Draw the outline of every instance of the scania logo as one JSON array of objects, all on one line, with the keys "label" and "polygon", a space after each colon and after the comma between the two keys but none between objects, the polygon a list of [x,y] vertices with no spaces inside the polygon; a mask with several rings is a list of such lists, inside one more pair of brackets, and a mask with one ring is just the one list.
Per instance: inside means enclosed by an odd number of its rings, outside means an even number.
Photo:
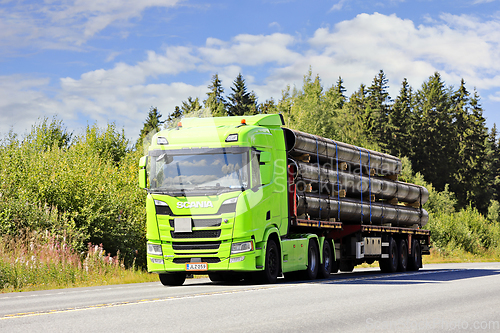
[{"label": "scania logo", "polygon": [[213,203],[210,201],[194,201],[190,202],[177,202],[177,208],[181,209],[182,208],[209,208],[209,207],[213,208]]}]

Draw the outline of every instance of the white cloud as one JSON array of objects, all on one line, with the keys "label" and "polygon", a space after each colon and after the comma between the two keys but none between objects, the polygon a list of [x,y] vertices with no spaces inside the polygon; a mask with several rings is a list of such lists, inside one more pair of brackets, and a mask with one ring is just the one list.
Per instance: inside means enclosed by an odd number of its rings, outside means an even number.
[{"label": "white cloud", "polygon": [[[5,134],[12,128],[17,133],[24,133],[24,130],[29,130],[32,124],[40,118],[53,116],[58,111],[62,110],[60,104],[55,100],[47,96],[45,92],[50,82],[49,78],[35,78],[22,75],[10,75],[6,76],[0,76],[0,133]],[[67,119],[71,119],[70,113]]]},{"label": "white cloud", "polygon": [[[111,120],[124,127],[130,137],[136,136],[150,106],[157,106],[164,117],[189,96],[205,99],[210,77],[217,72],[229,95],[232,82],[238,73],[243,73],[249,89],[255,91],[261,102],[271,97],[279,99],[283,88],[290,84],[301,86],[303,76],[311,65],[314,74],[319,74],[325,86],[333,85],[341,75],[349,94],[358,89],[360,82],[369,85],[379,70],[383,69],[390,80],[391,95],[395,96],[404,77],[416,88],[435,71],[440,71],[447,84],[458,84],[463,77],[470,91],[475,86],[481,89],[500,89],[500,27],[500,20],[481,21],[473,16],[444,14],[434,21],[417,26],[410,20],[375,13],[359,15],[352,19],[338,23],[332,28],[319,28],[309,40],[303,41],[289,34],[252,35],[246,34],[238,35],[228,40],[209,38],[203,46],[168,46],[163,53],[147,51],[143,60],[134,64],[118,62],[111,69],[100,69],[84,73],[78,78],[61,78],[59,91],[47,93],[49,80],[20,77],[0,77],[0,116],[3,124],[24,125],[37,114],[59,113],[65,120],[80,114],[103,124]],[[180,83],[180,77],[200,73],[203,78],[199,84]],[[500,101],[500,92],[489,91],[490,101]],[[4,125],[0,130],[4,132],[9,129]],[[11,110],[23,110],[14,115]]]},{"label": "white cloud", "polygon": [[241,65],[255,66],[271,62],[275,62],[280,65],[292,62],[301,56],[289,48],[295,41],[295,37],[285,34],[275,33],[267,36],[261,35],[252,35],[244,34],[238,35],[228,42],[226,42],[213,38],[208,39],[205,47],[199,49],[200,54],[209,62],[215,64],[226,64],[237,63]]},{"label": "white cloud", "polygon": [[110,25],[117,24],[127,24],[131,19],[140,17],[144,10],[151,7],[160,7],[167,8],[177,6],[182,0],[92,0],[62,0],[58,1],[49,0],[39,3],[28,4],[21,1],[7,3],[0,11],[0,45],[4,48],[3,52],[7,52],[5,47],[18,48],[35,45],[40,48],[53,49],[73,49],[78,47]]},{"label": "white cloud", "polygon": [[348,0],[339,0],[339,2],[335,4],[331,7],[330,11],[338,11],[342,10],[342,9],[344,5],[347,1]]}]

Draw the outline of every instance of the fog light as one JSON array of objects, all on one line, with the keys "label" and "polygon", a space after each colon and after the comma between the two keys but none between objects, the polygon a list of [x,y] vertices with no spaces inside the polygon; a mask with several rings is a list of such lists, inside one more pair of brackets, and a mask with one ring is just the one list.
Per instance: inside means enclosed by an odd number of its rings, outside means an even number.
[{"label": "fog light", "polygon": [[245,256],[239,256],[241,257],[230,258],[230,264],[240,262],[244,260],[245,258]]},{"label": "fog light", "polygon": [[163,259],[151,258],[150,259],[153,264],[162,264],[163,266],[164,262]]}]

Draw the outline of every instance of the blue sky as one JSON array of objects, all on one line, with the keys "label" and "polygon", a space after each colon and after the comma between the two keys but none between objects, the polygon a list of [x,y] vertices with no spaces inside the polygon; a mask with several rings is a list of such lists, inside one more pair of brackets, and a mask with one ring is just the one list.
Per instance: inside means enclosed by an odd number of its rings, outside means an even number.
[{"label": "blue sky", "polygon": [[488,125],[500,124],[500,0],[413,1],[323,0],[312,1],[286,0],[250,0],[246,1],[214,0],[48,0],[42,1],[0,0],[0,137],[11,129],[20,134],[26,133],[39,118],[57,115],[72,132],[80,133],[89,122],[102,126],[114,121],[133,141],[137,138],[150,106],[157,106],[164,118],[189,96],[205,99],[212,74],[218,73],[227,94],[238,72],[242,73],[249,89],[255,91],[260,103],[272,97],[277,101],[286,85],[299,87],[309,68],[321,77],[324,87],[330,87],[341,75],[350,96],[362,83],[369,85],[380,69],[384,70],[389,82],[391,96],[396,96],[404,77],[415,90],[436,71],[440,72],[447,85],[458,86],[463,77],[469,91],[478,90]]}]

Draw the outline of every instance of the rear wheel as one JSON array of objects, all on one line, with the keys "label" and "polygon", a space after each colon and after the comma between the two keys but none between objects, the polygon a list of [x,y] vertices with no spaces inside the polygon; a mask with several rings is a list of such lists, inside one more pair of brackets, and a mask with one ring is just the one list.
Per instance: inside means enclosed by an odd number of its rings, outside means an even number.
[{"label": "rear wheel", "polygon": [[398,243],[398,271],[403,272],[407,271],[408,259],[408,249],[407,242],[405,239],[401,239]]},{"label": "rear wheel", "polygon": [[411,271],[418,271],[421,266],[421,259],[422,259],[421,255],[421,251],[420,244],[418,240],[413,240],[412,250],[412,254],[409,259],[408,262],[408,267],[407,269]]},{"label": "rear wheel", "polygon": [[319,276],[322,278],[328,278],[330,275],[332,271],[333,258],[333,254],[331,246],[329,241],[325,240],[323,244],[322,255],[323,259],[323,263],[320,265],[319,270]]},{"label": "rear wheel", "polygon": [[398,249],[395,240],[391,237],[390,236],[389,243],[389,249],[388,253],[389,257],[388,258],[384,258],[379,260],[379,265],[382,272],[391,273],[393,273],[397,271],[398,267]]},{"label": "rear wheel", "polygon": [[184,283],[186,278],[186,274],[184,273],[171,273],[167,274],[159,274],[159,278],[161,283],[165,286],[180,286]]},{"label": "rear wheel", "polygon": [[310,280],[312,280],[316,278],[318,273],[319,265],[320,262],[319,257],[319,252],[317,242],[314,240],[310,240],[308,246],[308,263],[307,268],[304,272],[304,278]]}]

